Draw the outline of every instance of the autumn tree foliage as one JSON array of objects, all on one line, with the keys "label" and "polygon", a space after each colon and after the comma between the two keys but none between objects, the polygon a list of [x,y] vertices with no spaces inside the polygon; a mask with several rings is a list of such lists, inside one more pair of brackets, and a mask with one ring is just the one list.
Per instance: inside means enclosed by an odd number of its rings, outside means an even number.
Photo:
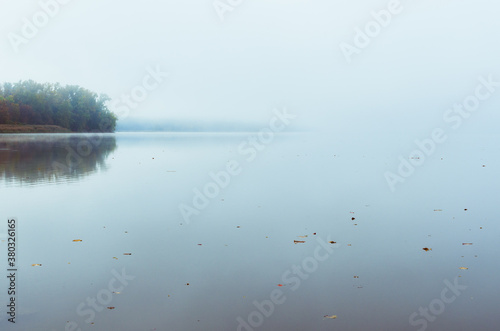
[{"label": "autumn tree foliage", "polygon": [[78,86],[74,85],[61,86],[60,84],[52,84],[48,83],[42,84],[30,80],[13,83],[0,84],[0,124],[22,124],[57,125],[75,132],[114,132],[116,125],[117,117],[108,109],[106,104],[110,99],[105,95],[100,95]]}]

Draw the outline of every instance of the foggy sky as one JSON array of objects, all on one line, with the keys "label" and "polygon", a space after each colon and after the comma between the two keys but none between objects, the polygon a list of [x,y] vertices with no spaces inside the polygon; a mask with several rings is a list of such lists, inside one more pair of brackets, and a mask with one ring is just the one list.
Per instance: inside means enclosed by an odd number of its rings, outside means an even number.
[{"label": "foggy sky", "polygon": [[[499,5],[491,0],[403,0],[399,2],[376,0],[337,1],[333,0],[225,0],[221,3],[233,3],[232,10],[224,12],[222,21],[215,8],[213,0],[175,1],[42,0],[54,13],[45,23],[40,2],[0,0],[0,81],[14,82],[27,79],[43,82],[76,84],[97,92],[108,94],[114,101],[110,107],[115,110],[124,106],[121,96],[146,83],[151,88],[146,97],[124,116],[170,119],[218,120],[267,123],[275,107],[285,107],[298,116],[296,126],[336,131],[377,132],[414,132],[421,135],[429,133],[433,128],[447,125],[442,119],[446,110],[473,93],[479,83],[478,77],[491,75],[500,82]],[[469,117],[460,131],[464,133],[495,131],[500,107],[500,88]],[[356,28],[365,29],[367,24],[375,22],[372,11],[388,10],[392,6],[398,10],[370,41],[347,61],[339,45],[344,43],[355,46]],[[32,24],[36,17],[40,20],[38,31],[15,49],[12,42],[13,34],[23,37],[24,18]],[[149,71],[158,70],[170,74],[159,83],[147,77]]]}]

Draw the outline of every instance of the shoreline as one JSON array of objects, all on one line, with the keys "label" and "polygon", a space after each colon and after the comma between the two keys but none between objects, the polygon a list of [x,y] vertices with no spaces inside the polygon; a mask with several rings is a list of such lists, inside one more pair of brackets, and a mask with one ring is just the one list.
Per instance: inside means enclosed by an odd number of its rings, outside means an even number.
[{"label": "shoreline", "polygon": [[4,134],[27,133],[74,133],[68,129],[59,126],[53,125],[22,125],[4,124],[0,124],[0,134]]}]

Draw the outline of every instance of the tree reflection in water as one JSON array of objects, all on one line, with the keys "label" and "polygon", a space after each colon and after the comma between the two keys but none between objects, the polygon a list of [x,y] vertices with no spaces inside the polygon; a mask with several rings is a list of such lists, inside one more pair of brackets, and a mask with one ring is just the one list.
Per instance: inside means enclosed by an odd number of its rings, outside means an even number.
[{"label": "tree reflection in water", "polygon": [[34,185],[44,183],[57,183],[78,180],[94,173],[106,170],[106,159],[116,148],[116,140],[114,134],[32,134],[26,135],[0,135],[0,182],[9,185]]}]

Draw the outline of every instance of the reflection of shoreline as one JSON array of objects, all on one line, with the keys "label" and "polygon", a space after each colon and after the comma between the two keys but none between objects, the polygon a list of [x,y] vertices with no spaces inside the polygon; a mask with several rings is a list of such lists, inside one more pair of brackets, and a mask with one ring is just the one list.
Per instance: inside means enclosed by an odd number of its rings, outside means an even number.
[{"label": "reflection of shoreline", "polygon": [[0,135],[0,180],[10,184],[31,185],[41,182],[64,182],[70,180],[76,180],[99,171],[106,170],[106,159],[116,148],[116,140],[114,134],[30,134],[12,135]]}]

